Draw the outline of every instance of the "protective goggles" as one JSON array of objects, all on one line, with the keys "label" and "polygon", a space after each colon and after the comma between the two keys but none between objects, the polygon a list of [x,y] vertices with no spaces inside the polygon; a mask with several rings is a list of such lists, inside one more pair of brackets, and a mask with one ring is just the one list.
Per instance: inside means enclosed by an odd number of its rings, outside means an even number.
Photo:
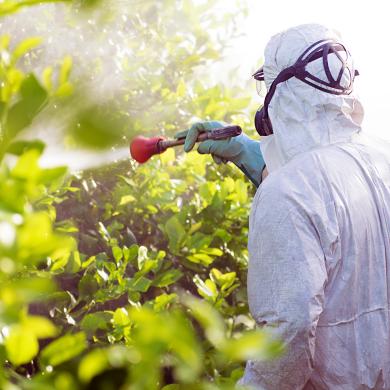
[{"label": "protective goggles", "polygon": [[[258,133],[262,136],[273,134],[272,124],[269,118],[268,112],[268,108],[276,89],[277,85],[294,77],[311,86],[324,92],[336,95],[347,95],[352,92],[354,79],[359,73],[353,67],[350,54],[343,44],[331,39],[326,39],[314,43],[303,52],[295,63],[295,64],[281,71],[271,85],[265,97],[263,106],[256,112],[255,119],[255,126]],[[306,70],[306,66],[310,63],[321,58],[327,80],[320,79]],[[328,60],[329,54],[335,54],[340,62],[341,66],[336,79],[332,74]],[[252,75],[257,82],[264,82],[264,75],[263,66]],[[342,79],[345,71],[349,71],[349,81],[348,85],[342,85]]]}]

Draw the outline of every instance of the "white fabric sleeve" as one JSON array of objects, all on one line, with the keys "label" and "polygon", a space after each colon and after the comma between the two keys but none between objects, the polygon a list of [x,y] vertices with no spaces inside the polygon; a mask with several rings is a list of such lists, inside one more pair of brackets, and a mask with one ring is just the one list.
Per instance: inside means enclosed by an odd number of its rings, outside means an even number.
[{"label": "white fabric sleeve", "polygon": [[245,373],[239,384],[253,386],[257,389],[302,389],[309,379],[313,368],[313,358],[315,346],[315,334],[317,322],[323,307],[324,289],[327,278],[324,255],[318,234],[312,219],[289,202],[279,198],[273,205],[253,207],[250,224],[249,250],[250,260],[248,272],[248,297],[250,310],[258,326],[268,329],[285,344],[286,351],[281,358],[264,362],[248,361]]}]

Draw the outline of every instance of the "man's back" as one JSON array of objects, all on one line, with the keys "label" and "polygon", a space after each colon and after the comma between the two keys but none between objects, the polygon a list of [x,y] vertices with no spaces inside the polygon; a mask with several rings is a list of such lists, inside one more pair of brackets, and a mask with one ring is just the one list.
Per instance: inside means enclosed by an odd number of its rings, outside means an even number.
[{"label": "man's back", "polygon": [[[249,302],[252,314],[259,324],[277,326],[276,333],[286,341],[288,352],[278,362],[260,363],[248,362],[245,382],[268,388],[289,389],[301,388],[308,381],[317,389],[390,389],[390,332],[389,309],[390,277],[390,158],[365,145],[346,143],[339,143],[316,149],[299,155],[265,181],[257,193],[253,203],[250,225],[249,250],[251,255],[249,264],[248,285]],[[277,382],[281,377],[290,379],[281,383]]]}]

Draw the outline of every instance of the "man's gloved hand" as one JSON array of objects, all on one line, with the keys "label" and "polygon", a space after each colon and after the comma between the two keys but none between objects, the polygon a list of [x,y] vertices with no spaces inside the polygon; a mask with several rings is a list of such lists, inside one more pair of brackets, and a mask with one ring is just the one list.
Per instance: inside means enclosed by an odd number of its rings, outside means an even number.
[{"label": "man's gloved hand", "polygon": [[[197,149],[199,153],[204,154],[210,153],[217,164],[230,161],[234,163],[252,182],[257,188],[261,182],[261,178],[262,172],[265,166],[264,160],[260,150],[260,142],[251,139],[243,133],[241,135],[223,140],[207,140],[200,143]],[[183,131],[176,134],[175,138],[179,139],[185,137],[185,141],[184,148],[185,152],[191,151],[196,142],[197,137],[200,133],[223,127],[229,125],[223,122],[209,121],[196,123],[188,130]]]}]

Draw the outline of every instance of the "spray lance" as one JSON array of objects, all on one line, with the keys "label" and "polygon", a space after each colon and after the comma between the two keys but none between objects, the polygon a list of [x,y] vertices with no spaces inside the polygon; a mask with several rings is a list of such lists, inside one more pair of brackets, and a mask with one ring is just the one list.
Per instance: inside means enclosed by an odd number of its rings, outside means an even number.
[{"label": "spray lance", "polygon": [[[185,136],[181,138],[174,140],[167,139],[161,136],[149,138],[141,136],[137,136],[130,142],[130,153],[133,159],[140,163],[144,163],[150,159],[153,155],[160,154],[164,152],[171,147],[182,145],[185,143]],[[198,137],[196,142],[201,142],[208,139],[215,140],[221,140],[240,135],[242,131],[240,126],[232,125],[214,129],[212,131],[201,133]]]}]

